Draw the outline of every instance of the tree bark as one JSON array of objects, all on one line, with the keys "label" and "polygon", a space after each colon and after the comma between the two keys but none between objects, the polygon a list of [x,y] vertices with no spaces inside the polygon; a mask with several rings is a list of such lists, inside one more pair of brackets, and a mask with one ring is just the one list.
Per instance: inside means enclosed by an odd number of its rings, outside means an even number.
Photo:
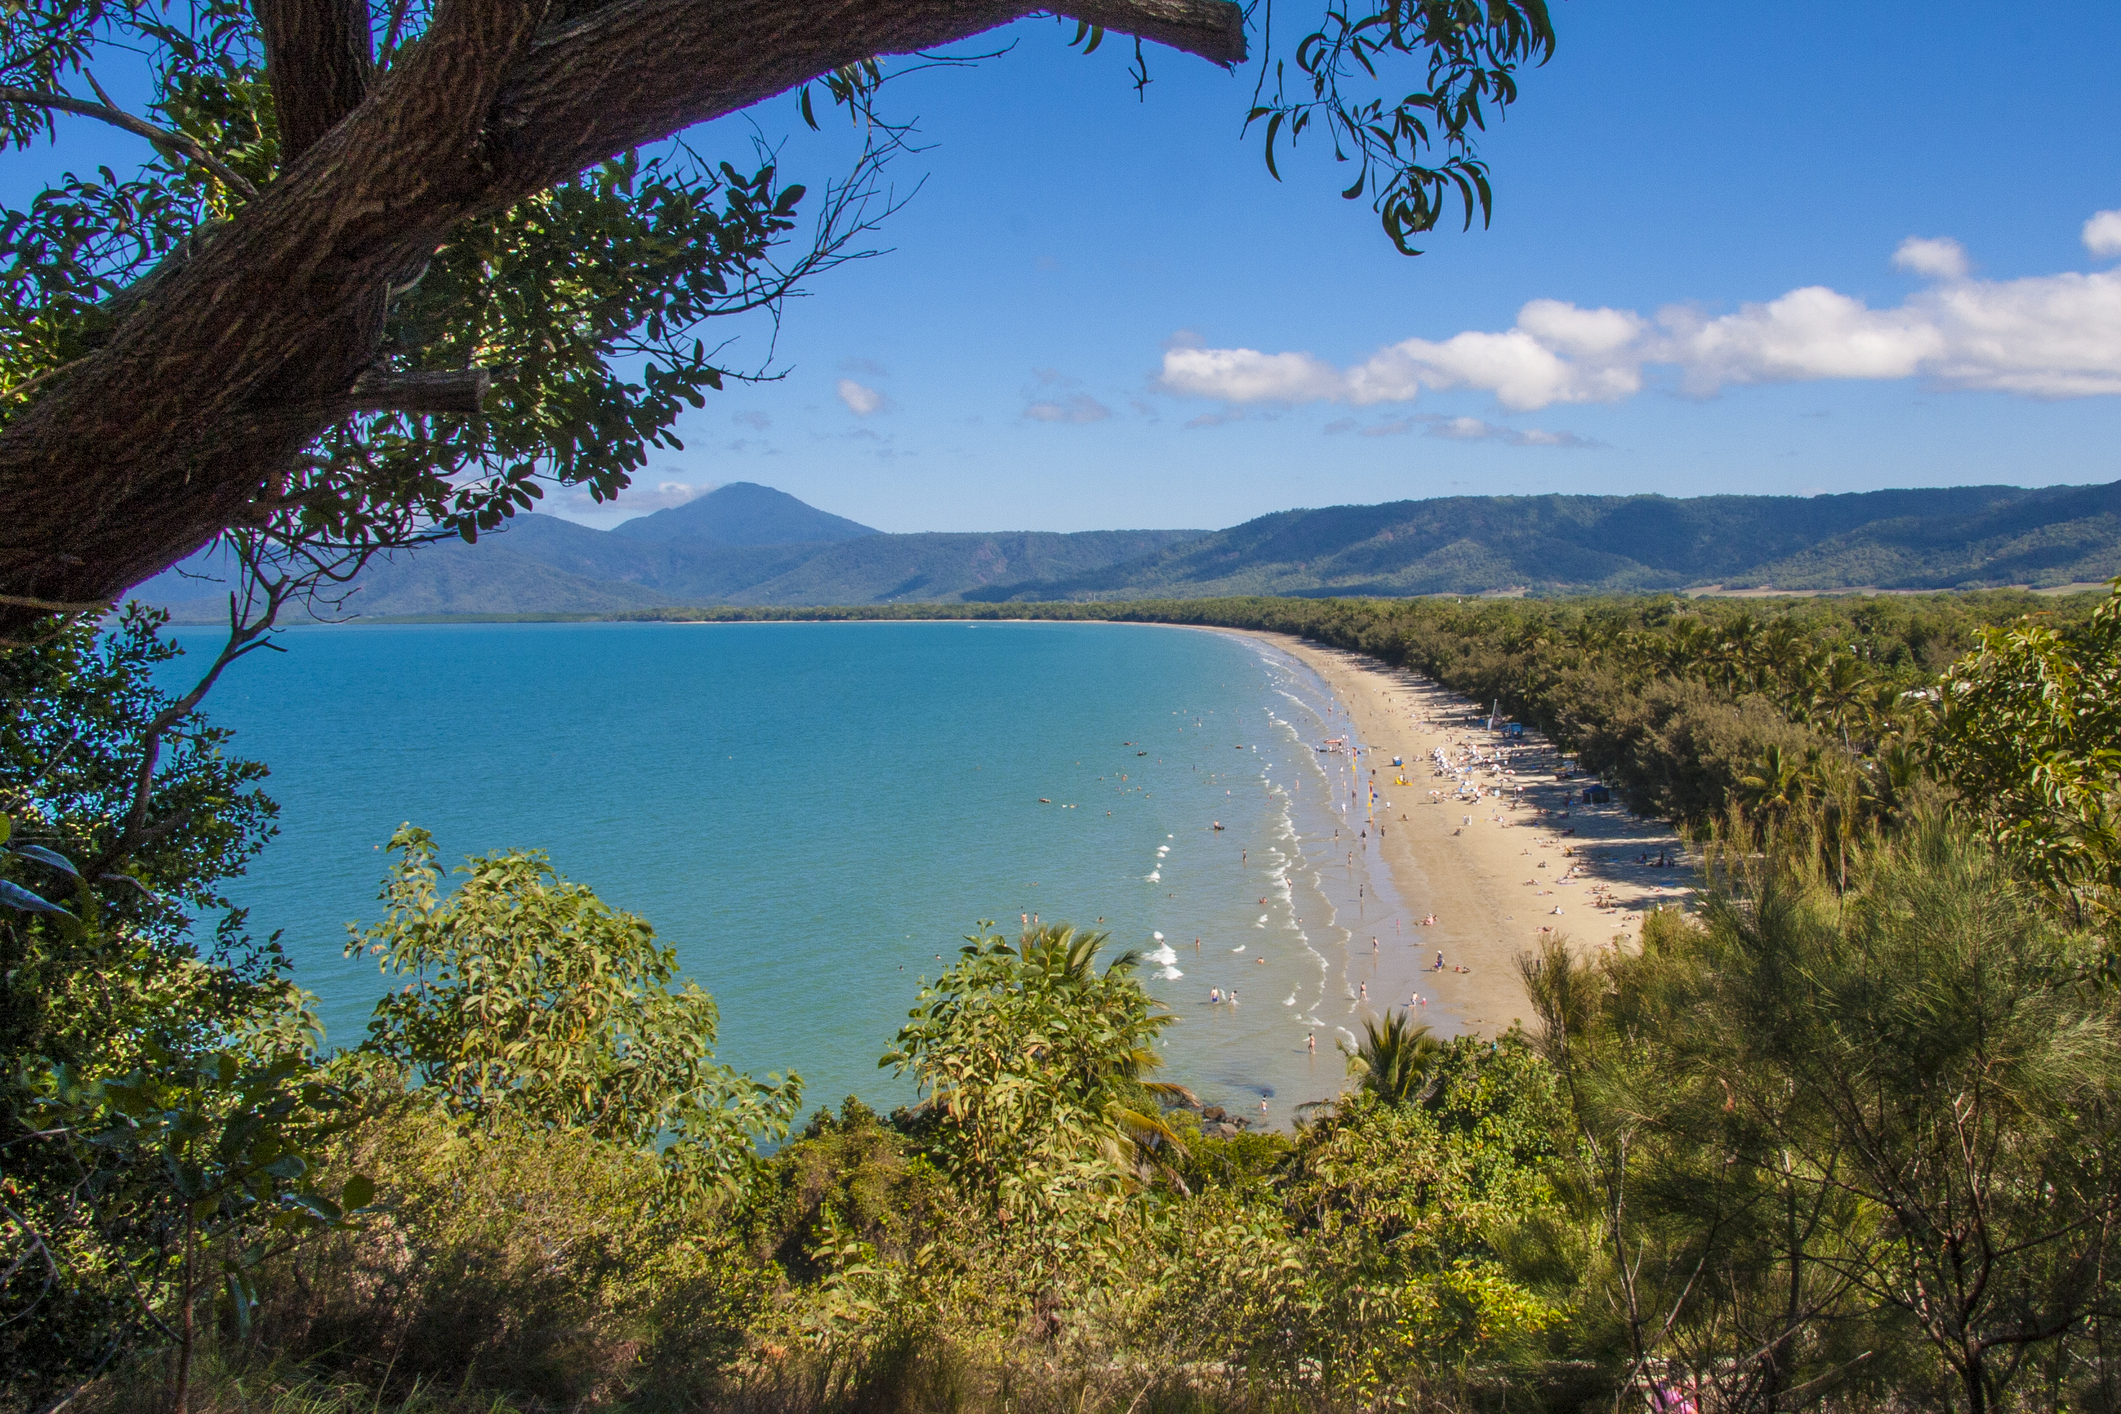
[{"label": "tree bark", "polygon": [[[625,0],[546,28],[547,0],[440,0],[428,32],[400,63],[284,168],[272,186],[144,291],[106,346],[67,369],[0,434],[0,636],[37,613],[13,601],[105,601],[203,546],[349,406],[375,357],[391,287],[419,268],[463,218],[507,206],[609,156],[746,107],[853,62],[947,45],[1042,10],[1021,0]],[[1232,65],[1245,55],[1241,9],[1227,0],[1080,0],[1062,13]],[[260,0],[261,7],[311,7],[271,24],[336,48],[341,41],[317,14],[349,0]],[[325,123],[348,89],[297,107],[304,125]],[[303,72],[314,47],[281,54],[289,75]]]},{"label": "tree bark", "polygon": [[254,11],[262,38],[275,109],[282,166],[294,161],[360,105],[366,95],[373,65],[373,41],[368,0],[256,0]]}]

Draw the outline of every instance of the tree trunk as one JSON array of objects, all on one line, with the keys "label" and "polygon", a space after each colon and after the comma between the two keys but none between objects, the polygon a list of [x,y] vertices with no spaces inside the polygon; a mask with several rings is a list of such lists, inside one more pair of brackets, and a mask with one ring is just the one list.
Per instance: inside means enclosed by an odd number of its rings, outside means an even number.
[{"label": "tree trunk", "polygon": [[180,1302],[178,1336],[172,1405],[173,1414],[189,1414],[190,1381],[196,1340],[195,1315],[196,1221],[187,1216],[178,1284]]},{"label": "tree trunk", "polygon": [[[356,382],[374,363],[391,287],[418,270],[462,219],[518,201],[614,154],[744,108],[861,59],[944,46],[1040,11],[1024,0],[625,0],[549,25],[547,0],[440,0],[427,33],[392,71],[371,85],[349,47],[366,48],[341,0],[261,0],[277,101],[308,145],[260,196],[142,293],[108,345],[65,371],[0,434],[0,637],[40,615],[34,604],[107,600],[203,546],[348,407]],[[1227,0],[1078,0],[1060,12],[1232,65],[1245,55],[1242,11]],[[324,133],[308,133],[351,101],[356,105]]]}]

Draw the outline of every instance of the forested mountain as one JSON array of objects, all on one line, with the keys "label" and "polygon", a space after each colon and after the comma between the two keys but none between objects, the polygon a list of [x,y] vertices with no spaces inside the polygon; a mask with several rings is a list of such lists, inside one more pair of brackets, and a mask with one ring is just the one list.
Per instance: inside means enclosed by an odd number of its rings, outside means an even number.
[{"label": "forested mountain", "polygon": [[[1119,562],[1140,559],[1206,532],[1195,530],[1052,532],[880,534],[763,487],[739,486],[605,531],[549,516],[526,514],[474,544],[448,540],[369,566],[338,612],[366,616],[610,613],[633,609],[696,604],[795,605],[955,600],[974,592],[1037,580],[1079,577]],[[180,622],[219,622],[227,613],[218,560],[209,552],[141,585],[131,597],[169,607]],[[689,525],[721,539],[676,534]],[[748,492],[732,507],[722,499],[730,491]],[[804,542],[779,539],[795,533],[814,535]]]},{"label": "forested mountain", "polygon": [[877,530],[818,509],[787,493],[752,482],[729,483],[689,502],[630,520],[616,527],[614,533],[633,539],[656,541],[694,541],[725,545],[753,546],[835,542],[880,534]]},{"label": "forested mountain", "polygon": [[[1279,595],[1407,595],[1508,591],[1562,593],[1694,589],[1939,589],[2093,582],[2121,573],[2121,485],[2032,489],[1998,486],[1802,497],[1466,497],[1283,511],[1224,530],[881,534],[770,489],[742,482],[606,532],[548,516],[524,515],[473,546],[451,541],[371,567],[344,608],[361,616],[603,613],[684,605],[797,606]],[[181,619],[219,619],[225,610],[218,587],[171,572],[141,587],[135,597],[173,606]]]},{"label": "forested mountain", "polygon": [[1034,600],[1232,595],[1402,595],[1505,590],[1618,592],[1712,587],[1804,591],[1851,588],[1936,589],[2092,582],[2121,572],[2121,483],[2102,486],[2029,489],[2003,486],[1888,491],[1812,497],[1713,496],[1680,500],[1661,496],[1464,497],[1291,511],[1265,516],[1138,561],[1067,579],[979,591],[966,598]]}]

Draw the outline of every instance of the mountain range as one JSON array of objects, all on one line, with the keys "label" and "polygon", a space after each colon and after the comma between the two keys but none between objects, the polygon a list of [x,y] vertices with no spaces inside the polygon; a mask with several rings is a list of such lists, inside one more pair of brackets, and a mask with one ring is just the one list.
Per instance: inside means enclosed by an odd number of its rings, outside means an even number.
[{"label": "mountain range", "polygon": [[[1747,590],[1941,589],[2096,582],[2121,573],[2121,482],[2098,486],[2027,488],[1994,486],[1792,497],[1535,496],[1446,498],[1278,512],[1223,530],[887,534],[828,513],[771,488],[741,482],[605,531],[548,516],[522,514],[502,533],[424,548],[366,569],[344,611],[367,616],[591,614],[695,605],[799,606],[934,602],[1012,602],[1260,594],[1307,596]],[[194,576],[212,571],[205,558],[140,585],[133,597],[170,606],[181,622],[219,619],[225,600]]]}]

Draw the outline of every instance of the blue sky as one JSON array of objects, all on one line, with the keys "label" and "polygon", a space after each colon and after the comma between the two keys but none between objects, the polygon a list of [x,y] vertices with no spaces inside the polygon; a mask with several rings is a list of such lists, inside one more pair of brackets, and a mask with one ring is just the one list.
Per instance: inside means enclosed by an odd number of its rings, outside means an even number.
[{"label": "blue sky", "polygon": [[[924,150],[894,165],[900,190],[923,184],[877,239],[889,253],[830,273],[787,309],[773,358],[781,380],[715,397],[614,510],[558,501],[549,507],[603,525],[731,480],[758,480],[887,531],[1219,526],[1290,507],[1482,492],[1796,493],[1993,482],[2033,485],[2121,478],[2121,214],[2121,136],[2121,5],[1784,7],[1641,0],[1556,0],[1561,47],[1485,145],[1499,193],[1493,227],[1438,235],[1418,260],[1397,256],[1323,151],[1301,151],[1276,184],[1239,128],[1254,78],[1153,48],[1146,102],[1130,90],[1123,44],[1084,59],[1053,21],[1016,25],[1014,52],[970,69],[912,74],[886,89],[887,111],[918,120]],[[818,186],[852,153],[843,127],[810,135],[785,97],[750,115],[784,150],[787,175]],[[748,129],[729,121],[693,135],[703,152],[740,156]],[[731,355],[765,357],[757,329]]]}]

